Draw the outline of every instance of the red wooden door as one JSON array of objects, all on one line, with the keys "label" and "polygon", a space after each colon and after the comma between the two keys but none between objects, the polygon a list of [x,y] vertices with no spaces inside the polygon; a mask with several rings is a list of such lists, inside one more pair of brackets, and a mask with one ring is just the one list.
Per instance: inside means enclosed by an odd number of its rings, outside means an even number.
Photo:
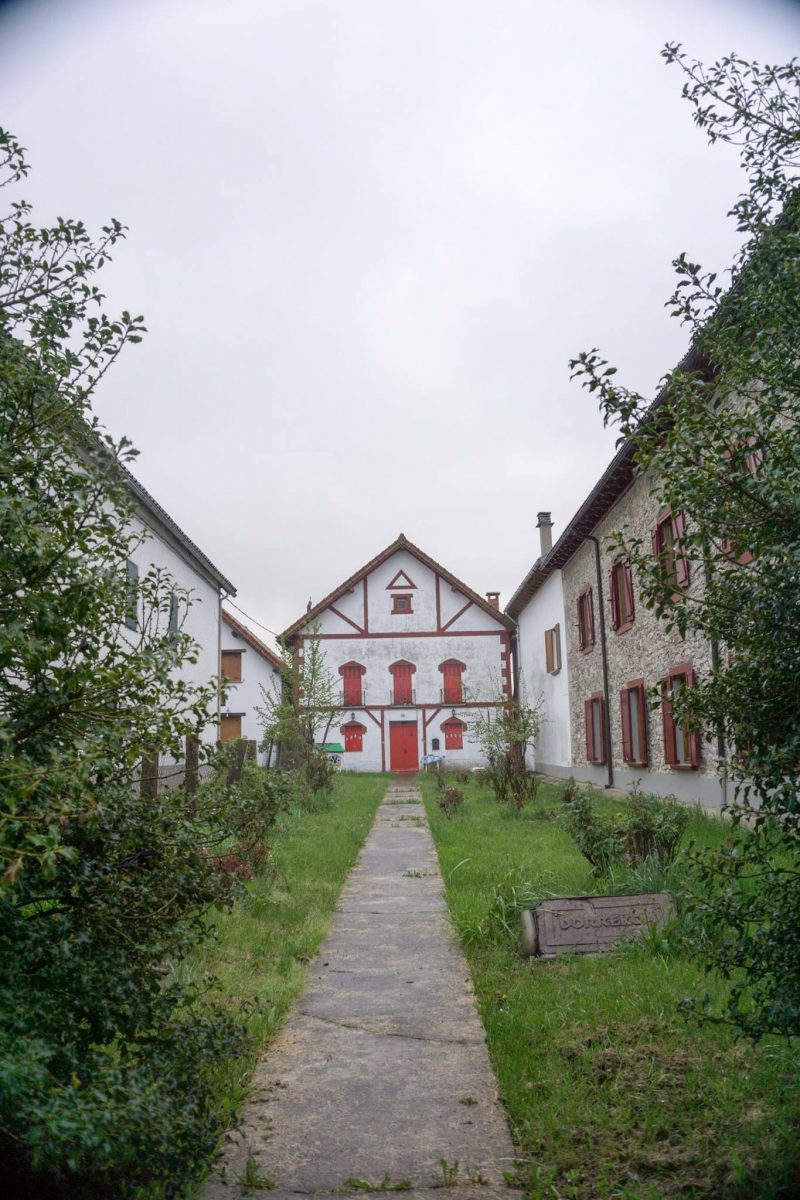
[{"label": "red wooden door", "polygon": [[417,724],[413,723],[406,723],[390,722],[389,728],[390,734],[390,769],[394,772],[406,772],[417,771],[419,766]]}]

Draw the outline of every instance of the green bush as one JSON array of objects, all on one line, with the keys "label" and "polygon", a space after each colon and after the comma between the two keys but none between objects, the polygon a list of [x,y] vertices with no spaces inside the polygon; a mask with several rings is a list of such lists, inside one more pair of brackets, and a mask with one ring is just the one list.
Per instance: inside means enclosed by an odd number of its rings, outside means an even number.
[{"label": "green bush", "polygon": [[449,818],[453,816],[461,807],[464,801],[464,793],[460,788],[454,785],[447,785],[439,789],[437,800],[438,805],[444,814]]},{"label": "green bush", "polygon": [[690,818],[690,811],[673,797],[660,797],[644,794],[636,788],[631,794],[622,813],[604,817],[595,811],[590,792],[575,790],[563,818],[565,827],[580,851],[589,862],[596,877],[608,877],[616,867],[622,865],[636,869],[649,860],[666,869],[674,860]]}]

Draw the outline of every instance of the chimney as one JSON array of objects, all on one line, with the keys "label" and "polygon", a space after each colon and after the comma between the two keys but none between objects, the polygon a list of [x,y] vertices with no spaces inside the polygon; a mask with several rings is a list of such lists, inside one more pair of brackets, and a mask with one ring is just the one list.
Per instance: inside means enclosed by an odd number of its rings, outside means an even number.
[{"label": "chimney", "polygon": [[539,512],[537,515],[537,527],[540,532],[540,541],[541,557],[545,556],[552,548],[552,521],[550,512]]},{"label": "chimney", "polygon": [[486,596],[489,603],[493,608],[499,611],[500,606],[499,602],[500,592],[487,592]]}]

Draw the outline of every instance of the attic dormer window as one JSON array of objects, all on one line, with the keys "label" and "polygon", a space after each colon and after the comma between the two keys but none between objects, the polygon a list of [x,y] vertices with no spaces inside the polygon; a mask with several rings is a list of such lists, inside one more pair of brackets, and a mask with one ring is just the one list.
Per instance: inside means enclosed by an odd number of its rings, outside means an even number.
[{"label": "attic dormer window", "polygon": [[392,614],[408,614],[413,613],[412,600],[412,596],[408,594],[392,594],[393,606],[391,610]]}]

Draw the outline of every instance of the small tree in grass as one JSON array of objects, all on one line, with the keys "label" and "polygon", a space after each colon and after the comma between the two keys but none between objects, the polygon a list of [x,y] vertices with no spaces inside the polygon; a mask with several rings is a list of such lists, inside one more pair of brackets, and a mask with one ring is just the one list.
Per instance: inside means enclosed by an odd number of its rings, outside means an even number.
[{"label": "small tree in grass", "polygon": [[338,711],[339,689],[329,668],[319,635],[320,627],[317,621],[303,644],[302,656],[294,649],[281,645],[282,668],[279,679],[272,682],[269,688],[261,686],[261,704],[257,709],[264,732],[264,743],[279,746],[279,765],[295,771],[301,798],[329,792],[336,773],[328,754],[317,746],[325,746]]},{"label": "small tree in grass", "polygon": [[693,904],[695,941],[708,966],[732,981],[725,1018],[749,1036],[800,1033],[800,531],[800,192],[800,63],[764,67],[731,55],[707,69],[670,44],[663,56],[685,72],[684,93],[708,139],[738,146],[749,184],[731,210],[743,239],[728,289],[683,254],[674,261],[679,278],[670,308],[692,331],[691,355],[665,379],[660,403],[651,408],[646,398],[619,385],[597,350],[580,355],[571,366],[599,399],[603,413],[633,445],[640,469],[651,471],[658,500],[686,514],[686,527],[677,549],[704,587],[679,592],[662,558],[634,538],[617,537],[637,571],[642,600],[662,618],[666,630],[701,634],[714,647],[714,668],[680,699],[679,716],[723,742],[723,766],[733,786],[733,835],[722,848],[696,855],[701,885]]},{"label": "small tree in grass", "polygon": [[[216,1109],[215,1069],[243,1046],[240,1028],[201,992],[177,985],[169,966],[205,934],[207,909],[230,899],[234,883],[218,862],[222,842],[229,838],[245,857],[257,855],[281,799],[249,780],[242,791],[217,786],[198,790],[195,815],[181,790],[146,797],[136,785],[141,763],[160,750],[180,752],[184,737],[198,734],[215,708],[217,683],[191,687],[180,674],[197,650],[184,630],[169,629],[172,605],[192,602],[163,572],[150,571],[138,582],[129,577],[126,563],[137,540],[124,470],[132,449],[106,436],[89,406],[93,390],[126,343],[141,340],[141,318],[107,318],[94,278],[125,231],[115,220],[94,241],[79,222],[60,220],[51,228],[37,229],[20,200],[0,220],[0,876],[0,1151],[4,1185],[14,1197],[126,1197],[142,1186],[173,1197],[199,1176],[214,1151],[224,1118]],[[27,172],[23,151],[13,137],[0,130],[0,184],[15,185]]]},{"label": "small tree in grass", "polygon": [[528,746],[537,736],[541,721],[539,707],[532,707],[523,700],[501,697],[494,706],[473,710],[467,721],[471,736],[479,745],[487,763],[486,772],[487,780],[499,803],[511,805],[517,812],[535,797],[539,780],[527,769],[526,757]]}]

